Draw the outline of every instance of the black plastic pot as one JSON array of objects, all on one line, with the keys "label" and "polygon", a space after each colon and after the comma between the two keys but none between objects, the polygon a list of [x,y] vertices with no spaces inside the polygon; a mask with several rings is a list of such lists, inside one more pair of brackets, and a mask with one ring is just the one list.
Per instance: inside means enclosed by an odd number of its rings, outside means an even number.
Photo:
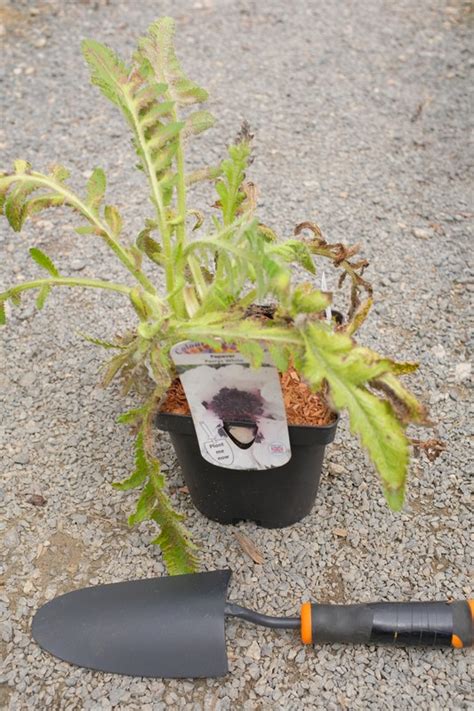
[{"label": "black plastic pot", "polygon": [[187,486],[194,504],[199,511],[210,519],[225,524],[232,524],[242,520],[250,520],[266,528],[286,527],[300,520],[311,511],[318,490],[325,448],[334,439],[338,420],[329,425],[320,427],[304,426],[288,426],[292,453],[290,461],[281,467],[262,470],[234,470],[212,465],[201,456],[192,418],[188,416],[159,413],[155,422],[159,429],[169,432]]}]

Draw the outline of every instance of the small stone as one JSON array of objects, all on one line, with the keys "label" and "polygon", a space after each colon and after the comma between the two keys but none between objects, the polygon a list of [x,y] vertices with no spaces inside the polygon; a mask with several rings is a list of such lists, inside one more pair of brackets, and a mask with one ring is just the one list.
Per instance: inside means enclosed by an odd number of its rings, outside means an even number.
[{"label": "small stone", "polygon": [[121,700],[124,696],[125,690],[119,687],[113,687],[110,692],[109,695],[109,699],[112,706],[116,706]]},{"label": "small stone", "polygon": [[29,372],[25,374],[24,374],[19,381],[19,384],[23,387],[27,388],[31,386],[35,381],[35,376],[34,372]]},{"label": "small stone", "polygon": [[28,464],[30,460],[30,456],[28,452],[24,451],[22,451],[13,456],[13,461],[18,464],[24,465]]},{"label": "small stone", "polygon": [[438,344],[431,349],[434,356],[439,359],[442,359],[446,357],[446,351],[444,347],[440,344]]},{"label": "small stone", "polygon": [[472,366],[470,362],[462,362],[457,364],[455,368],[454,374],[454,378],[456,382],[460,382],[469,378],[471,374]]},{"label": "small stone", "polygon": [[300,664],[304,662],[305,660],[306,654],[305,649],[302,649],[297,655],[295,660],[297,664]]},{"label": "small stone", "polygon": [[417,239],[426,240],[427,240],[431,239],[433,235],[432,231],[422,228],[413,228],[412,233]]},{"label": "small stone", "polygon": [[347,537],[348,533],[348,532],[346,529],[342,528],[335,528],[333,531],[334,535],[335,535],[338,537],[343,537],[343,538]]},{"label": "small stone", "polygon": [[329,465],[329,474],[336,476],[343,474],[346,472],[346,468],[342,465],[336,463],[330,462]]},{"label": "small stone", "polygon": [[25,594],[29,594],[34,588],[33,583],[29,580],[28,580],[23,587],[23,591]]},{"label": "small stone", "polygon": [[37,494],[33,494],[27,499],[27,503],[29,503],[34,506],[41,507],[46,505],[47,501],[42,495]]},{"label": "small stone", "polygon": [[74,271],[81,271],[85,268],[87,264],[85,260],[78,259],[74,259],[71,263],[71,269]]},{"label": "small stone", "polygon": [[44,48],[47,43],[47,42],[46,38],[42,37],[41,36],[34,44],[34,46],[37,48]]},{"label": "small stone", "polygon": [[255,660],[255,661],[259,661],[261,657],[261,651],[259,646],[257,642],[253,641],[249,647],[247,649],[245,653],[245,656]]}]

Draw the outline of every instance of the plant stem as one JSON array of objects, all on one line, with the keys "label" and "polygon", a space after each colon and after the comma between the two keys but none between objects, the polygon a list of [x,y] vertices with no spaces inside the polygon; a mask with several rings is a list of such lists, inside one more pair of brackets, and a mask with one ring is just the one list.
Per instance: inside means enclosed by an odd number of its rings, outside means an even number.
[{"label": "plant stem", "polygon": [[79,286],[87,288],[95,288],[108,290],[129,295],[132,289],[121,284],[113,282],[104,281],[97,279],[66,277],[52,277],[50,278],[38,279],[20,284],[0,293],[0,301],[4,301],[11,297],[13,294],[17,294],[30,289],[39,288],[43,286],[65,286],[72,287]]},{"label": "plant stem", "polygon": [[244,321],[236,328],[226,326],[225,324],[216,326],[208,325],[204,327],[202,326],[190,324],[184,324],[178,329],[183,340],[187,339],[196,340],[211,336],[224,339],[229,342],[236,340],[244,340],[277,343],[290,346],[302,346],[304,341],[299,334],[284,328],[270,328],[248,329]]},{"label": "plant stem", "polygon": [[32,171],[31,173],[17,174],[10,176],[10,183],[21,182],[31,182],[36,183],[40,186],[49,188],[63,195],[65,202],[78,211],[92,224],[95,226],[106,243],[124,265],[133,275],[146,291],[155,294],[156,289],[143,272],[137,268],[133,260],[127,253],[125,249],[121,246],[110,232],[107,225],[103,223],[100,219],[79,197],[69,190],[62,184],[40,173]]}]

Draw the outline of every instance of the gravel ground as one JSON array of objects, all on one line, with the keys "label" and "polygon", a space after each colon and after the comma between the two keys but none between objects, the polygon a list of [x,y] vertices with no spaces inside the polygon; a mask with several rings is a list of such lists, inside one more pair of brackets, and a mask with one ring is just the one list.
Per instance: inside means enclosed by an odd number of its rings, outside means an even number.
[{"label": "gravel ground", "polygon": [[[127,52],[154,17],[169,12],[178,20],[178,46],[188,72],[210,90],[218,127],[199,144],[206,163],[216,159],[245,116],[256,131],[257,156],[252,176],[262,189],[262,217],[287,232],[303,218],[317,221],[331,240],[362,241],[379,299],[363,339],[395,355],[421,361],[412,385],[428,404],[448,450],[433,464],[414,460],[405,511],[397,516],[387,511],[374,474],[343,423],[328,453],[320,493],[311,516],[287,530],[261,530],[251,524],[238,525],[264,553],[264,565],[255,565],[241,552],[231,528],[206,521],[178,489],[182,480],[166,435],[158,441],[176,503],[188,516],[188,524],[202,550],[203,569],[233,568],[232,598],[270,613],[294,614],[302,600],[351,601],[463,598],[469,595],[468,433],[469,429],[468,301],[474,285],[468,272],[469,198],[468,122],[471,12],[460,0],[293,2],[162,1],[29,3],[17,1],[1,5],[3,127],[0,131],[3,167],[21,156],[43,170],[53,160],[68,164],[78,185],[97,163],[107,169],[113,199],[122,209],[132,236],[149,210],[140,175],[128,170],[135,162],[119,116],[90,86],[78,46],[82,36],[93,36]],[[96,386],[102,354],[79,338],[77,330],[108,337],[131,318],[127,305],[113,296],[57,290],[41,314],[29,298],[14,313],[1,342],[2,444],[2,577],[0,593],[0,629],[5,656],[0,707],[14,709],[266,709],[469,709],[469,666],[465,652],[347,647],[301,648],[295,636],[228,623],[227,634],[231,673],[225,680],[171,681],[126,678],[77,669],[42,653],[29,636],[30,615],[48,598],[75,587],[165,573],[159,552],[148,544],[154,532],[147,524],[129,533],[125,521],[134,499],[111,489],[110,482],[126,476],[132,463],[130,439],[114,420],[127,406],[114,387],[104,392]],[[33,243],[48,252],[66,273],[120,278],[120,269],[103,247],[91,238],[77,238],[67,213],[43,213],[20,237],[1,223],[1,283],[5,285],[38,273],[26,250]],[[30,504],[31,493],[45,497],[44,507]]]}]

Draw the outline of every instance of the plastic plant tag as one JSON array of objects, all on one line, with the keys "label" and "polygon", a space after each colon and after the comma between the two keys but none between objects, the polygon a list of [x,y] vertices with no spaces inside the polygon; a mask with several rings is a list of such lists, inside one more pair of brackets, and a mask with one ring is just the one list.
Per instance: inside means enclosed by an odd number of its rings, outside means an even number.
[{"label": "plastic plant tag", "polygon": [[[327,292],[328,290],[327,282],[325,273],[326,272],[322,271],[321,280],[321,288],[322,292]],[[325,310],[326,320],[329,323],[331,323],[332,317],[332,312],[330,306],[327,306]]]},{"label": "plastic plant tag", "polygon": [[235,346],[226,344],[217,349],[201,343],[187,341],[175,345],[170,351],[187,398],[203,458],[214,465],[231,469],[268,469],[284,465],[291,457],[288,427],[278,372],[267,353],[260,368],[252,368],[248,359],[241,354]]}]

